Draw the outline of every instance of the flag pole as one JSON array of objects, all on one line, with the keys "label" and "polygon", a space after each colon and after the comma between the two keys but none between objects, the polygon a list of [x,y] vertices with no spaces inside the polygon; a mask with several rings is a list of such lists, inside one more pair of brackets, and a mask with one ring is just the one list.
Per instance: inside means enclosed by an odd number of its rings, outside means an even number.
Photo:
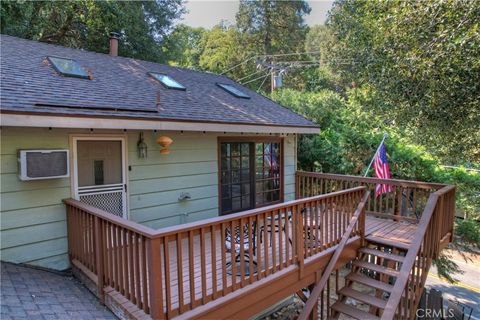
[{"label": "flag pole", "polygon": [[382,140],[373,156],[371,161],[365,173],[364,177],[367,177],[369,170],[371,166],[374,161],[375,157],[384,141],[388,136],[388,134],[384,133]]}]

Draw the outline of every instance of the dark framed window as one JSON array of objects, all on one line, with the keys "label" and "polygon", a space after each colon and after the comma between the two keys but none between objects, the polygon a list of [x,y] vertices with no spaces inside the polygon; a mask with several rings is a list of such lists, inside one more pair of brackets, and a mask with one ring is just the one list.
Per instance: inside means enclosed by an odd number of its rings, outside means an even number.
[{"label": "dark framed window", "polygon": [[219,139],[219,173],[220,212],[222,215],[250,209],[283,201],[282,139],[274,137],[268,140],[264,139],[240,137],[242,138],[223,138]]}]

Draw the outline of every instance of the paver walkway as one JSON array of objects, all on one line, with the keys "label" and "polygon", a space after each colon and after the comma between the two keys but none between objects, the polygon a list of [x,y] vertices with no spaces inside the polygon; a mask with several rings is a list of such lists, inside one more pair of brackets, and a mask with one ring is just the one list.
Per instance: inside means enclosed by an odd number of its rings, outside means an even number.
[{"label": "paver walkway", "polygon": [[97,298],[80,283],[71,276],[65,276],[50,272],[5,263],[1,263],[1,312],[0,317],[2,320],[11,319],[117,319],[108,309],[100,304]]}]

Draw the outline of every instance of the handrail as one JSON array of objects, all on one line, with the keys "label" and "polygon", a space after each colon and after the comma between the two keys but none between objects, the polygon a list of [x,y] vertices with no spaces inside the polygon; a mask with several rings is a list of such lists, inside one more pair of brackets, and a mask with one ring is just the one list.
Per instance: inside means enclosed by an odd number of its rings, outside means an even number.
[{"label": "handrail", "polygon": [[205,219],[195,222],[187,223],[170,227],[166,227],[158,229],[154,229],[109,213],[85,203],[71,198],[62,200],[64,203],[75,206],[80,207],[94,215],[99,216],[104,219],[126,228],[129,228],[138,233],[152,239],[166,236],[178,233],[179,232],[186,232],[192,229],[198,229],[202,227],[207,227],[214,223],[226,223],[243,218],[247,218],[252,216],[293,205],[301,205],[310,202],[334,197],[361,190],[366,187],[356,187],[326,194],[295,200],[287,201],[282,203],[244,211],[228,215]]},{"label": "handrail", "polygon": [[[412,241],[412,245],[409,249],[405,257],[404,261],[400,270],[400,274],[396,281],[381,318],[383,320],[390,320],[394,318],[398,306],[405,290],[413,268],[420,250],[424,244],[424,240],[435,213],[440,197],[453,190],[455,190],[455,186],[446,186],[431,195],[430,196],[417,228],[415,236]],[[434,243],[430,243],[430,245],[438,246],[442,235],[439,232],[437,236],[438,239],[432,238],[428,240]],[[434,248],[430,253],[431,255],[438,251]],[[433,257],[427,256],[428,259]],[[423,275],[426,279],[426,275]]]},{"label": "handrail", "polygon": [[348,181],[372,183],[386,184],[407,187],[414,187],[424,189],[434,189],[438,190],[448,185],[445,184],[417,181],[404,180],[398,179],[381,179],[377,178],[348,175],[322,173],[301,171],[297,171],[296,174],[308,177],[321,177],[331,179],[338,179]]},{"label": "handrail", "polygon": [[[358,221],[360,224],[360,230],[363,231],[361,235],[363,243],[365,224],[364,216],[365,212],[365,206],[369,196],[369,192],[365,191],[360,203],[359,203],[353,216],[334,254],[331,258],[320,279],[311,293],[301,313],[297,319],[300,320],[306,320],[311,313],[327,283],[331,274],[333,271],[352,232]],[[366,186],[362,188],[366,190]]]}]

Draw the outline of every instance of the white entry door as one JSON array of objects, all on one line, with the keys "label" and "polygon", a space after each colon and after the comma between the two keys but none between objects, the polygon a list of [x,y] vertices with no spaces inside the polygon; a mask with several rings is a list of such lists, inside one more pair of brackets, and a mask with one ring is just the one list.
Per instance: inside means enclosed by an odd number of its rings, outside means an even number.
[{"label": "white entry door", "polygon": [[127,218],[127,192],[125,162],[125,140],[122,138],[113,138],[75,137],[74,142],[75,198],[90,205],[124,218]]}]

